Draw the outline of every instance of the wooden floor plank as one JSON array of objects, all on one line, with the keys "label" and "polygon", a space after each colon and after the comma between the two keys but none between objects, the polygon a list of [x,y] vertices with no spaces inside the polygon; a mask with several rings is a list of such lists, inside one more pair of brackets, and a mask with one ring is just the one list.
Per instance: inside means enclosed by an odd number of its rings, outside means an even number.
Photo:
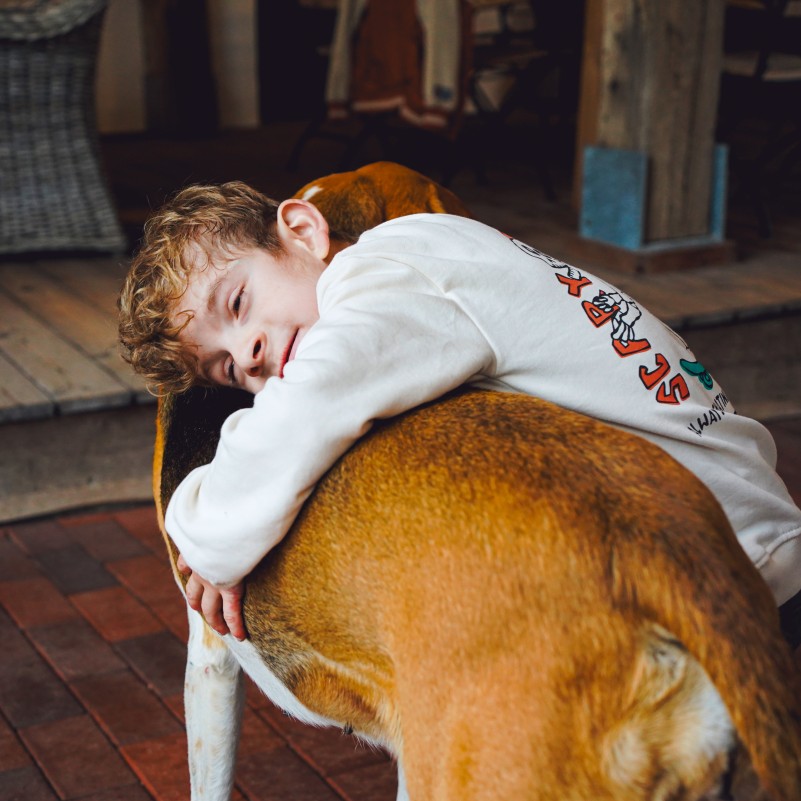
[{"label": "wooden floor plank", "polygon": [[4,355],[0,353],[0,423],[37,419],[47,417],[53,414],[55,407],[54,401],[43,392],[15,365],[8,360]]},{"label": "wooden floor plank", "polygon": [[773,293],[778,301],[788,306],[797,307],[801,302],[801,274],[799,254],[792,254],[777,252],[768,252],[749,262],[750,268],[748,276],[767,292]]},{"label": "wooden floor plank", "polygon": [[155,400],[147,390],[144,380],[122,361],[117,350],[116,336],[118,316],[117,301],[128,265],[127,259],[120,260],[108,258],[91,258],[82,260],[72,259],[49,260],[38,263],[38,267],[48,276],[84,302],[92,304],[98,312],[107,316],[112,322],[114,333],[114,345],[109,345],[98,357],[98,361],[110,370],[133,390],[137,403],[151,403]]},{"label": "wooden floor plank", "polygon": [[71,295],[40,270],[36,269],[37,265],[12,264],[0,264],[0,287],[19,302],[29,313],[57,331],[63,337],[78,345],[90,356],[95,357],[116,344],[116,329],[109,315]]},{"label": "wooden floor plank", "polygon": [[61,338],[7,295],[0,291],[0,349],[7,359],[17,366],[24,365],[25,373],[35,377],[37,385],[53,398],[59,411],[67,413],[128,404],[132,398],[131,390],[115,379],[74,346]]},{"label": "wooden floor plank", "polygon": [[30,314],[93,359],[133,393],[145,393],[144,381],[121,359],[118,348],[116,316],[110,313],[114,303],[113,296],[108,293],[98,294],[98,300],[102,300],[103,304],[90,303],[69,291],[66,287],[49,275],[37,264],[6,263],[0,265],[0,286]]},{"label": "wooden floor plank", "polygon": [[754,314],[773,312],[786,307],[797,307],[801,302],[801,273],[796,256],[794,265],[784,255],[771,253],[743,262],[686,271],[639,275],[614,274],[611,270],[599,270],[602,276],[629,294],[663,320],[673,325],[734,319],[743,313]]},{"label": "wooden floor plank", "polygon": [[99,309],[113,317],[116,322],[117,315],[116,303],[124,278],[127,265],[119,260],[104,258],[94,258],[82,260],[68,259],[50,260],[37,263],[39,268],[53,278],[57,280],[77,296],[94,305]]}]

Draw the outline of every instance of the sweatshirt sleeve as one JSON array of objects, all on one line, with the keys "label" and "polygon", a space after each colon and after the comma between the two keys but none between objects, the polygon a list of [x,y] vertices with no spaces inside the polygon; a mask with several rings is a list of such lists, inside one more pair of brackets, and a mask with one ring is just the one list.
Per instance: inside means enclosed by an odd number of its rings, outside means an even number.
[{"label": "sweatshirt sleeve", "polygon": [[459,304],[407,269],[403,281],[396,281],[391,264],[387,274],[358,274],[327,294],[334,299],[305,337],[294,360],[286,366],[283,379],[271,378],[255,397],[253,407],[233,413],[224,424],[213,462],[192,471],[177,488],[167,508],[165,527],[190,567],[218,587],[230,586],[243,578],[286,533],[318,480],[355,441],[368,432],[374,420],[394,416],[441,395],[494,369],[495,359],[491,346]]}]

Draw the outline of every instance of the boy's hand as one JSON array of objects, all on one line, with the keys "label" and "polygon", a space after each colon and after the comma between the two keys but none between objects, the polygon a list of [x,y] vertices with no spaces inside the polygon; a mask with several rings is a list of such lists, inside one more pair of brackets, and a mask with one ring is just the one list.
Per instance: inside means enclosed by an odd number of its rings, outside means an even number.
[{"label": "boy's hand", "polygon": [[185,591],[188,604],[192,609],[201,613],[209,625],[221,635],[230,634],[240,641],[246,638],[241,606],[243,591],[243,583],[241,582],[230,588],[224,589],[216,587],[191,569],[179,554],[177,565],[179,572],[188,577]]}]

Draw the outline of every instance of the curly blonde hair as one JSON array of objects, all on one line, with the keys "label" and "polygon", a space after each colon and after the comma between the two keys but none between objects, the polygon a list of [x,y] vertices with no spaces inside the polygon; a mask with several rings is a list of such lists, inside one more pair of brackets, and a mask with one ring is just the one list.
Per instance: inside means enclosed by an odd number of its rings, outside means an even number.
[{"label": "curly blonde hair", "polygon": [[[198,185],[187,187],[176,194],[146,222],[141,243],[133,258],[118,301],[119,317],[119,337],[123,358],[146,379],[149,389],[156,394],[179,393],[198,383],[208,383],[199,375],[196,355],[178,337],[193,315],[188,311],[176,315],[177,303],[186,291],[192,271],[229,258],[236,249],[255,247],[276,254],[284,252],[276,230],[277,202],[242,182],[229,182],[219,185]],[[206,263],[198,264],[198,256]]]}]

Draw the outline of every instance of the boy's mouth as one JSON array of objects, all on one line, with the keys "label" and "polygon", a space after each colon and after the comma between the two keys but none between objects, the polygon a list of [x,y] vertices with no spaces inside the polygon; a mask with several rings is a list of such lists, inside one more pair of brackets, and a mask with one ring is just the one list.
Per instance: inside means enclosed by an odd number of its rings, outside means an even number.
[{"label": "boy's mouth", "polygon": [[283,379],[285,365],[294,358],[294,346],[298,336],[299,331],[296,330],[289,340],[282,356],[279,377]]}]

